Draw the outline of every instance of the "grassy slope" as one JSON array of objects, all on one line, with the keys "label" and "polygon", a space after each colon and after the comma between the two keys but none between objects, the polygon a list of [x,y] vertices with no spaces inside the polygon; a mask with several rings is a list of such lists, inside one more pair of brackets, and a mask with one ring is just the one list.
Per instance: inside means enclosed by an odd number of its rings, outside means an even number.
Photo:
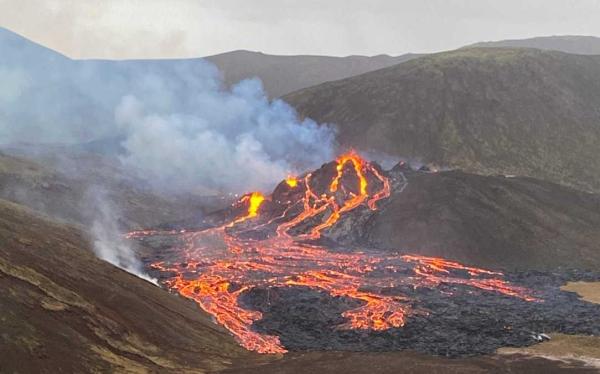
[{"label": "grassy slope", "polygon": [[207,57],[205,58],[214,64],[223,72],[226,85],[231,85],[244,79],[256,77],[261,79],[266,91],[270,97],[278,97],[294,91],[325,82],[337,80],[383,68],[418,57],[418,55],[408,54],[395,57],[384,55],[370,57],[364,56],[333,57],[329,56],[286,56],[270,55],[257,52],[245,51],[234,51]]},{"label": "grassy slope", "polygon": [[571,55],[538,50],[481,48],[460,50],[423,57],[388,68],[346,79],[323,84],[284,96],[301,114],[323,122],[336,123],[340,129],[339,140],[344,147],[352,146],[361,149],[379,151],[478,173],[502,173],[532,176],[588,190],[600,191],[600,159],[597,152],[600,139],[600,57]]},{"label": "grassy slope", "polygon": [[468,47],[505,47],[534,48],[548,50],[553,50],[568,53],[590,55],[600,55],[600,38],[592,36],[568,35],[564,36],[555,36],[537,37],[525,39],[493,41],[476,43]]}]

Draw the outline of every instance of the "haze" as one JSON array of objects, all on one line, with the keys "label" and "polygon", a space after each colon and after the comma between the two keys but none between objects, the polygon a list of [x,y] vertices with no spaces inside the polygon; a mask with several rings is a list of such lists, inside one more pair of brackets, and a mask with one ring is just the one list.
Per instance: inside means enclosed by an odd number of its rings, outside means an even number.
[{"label": "haze", "polygon": [[214,0],[90,1],[21,0],[16,7],[14,0],[0,0],[0,25],[74,58],[106,58],[113,59],[193,57],[210,55],[237,49],[255,50],[273,54],[372,55],[384,53],[394,55],[410,52],[429,52],[453,49],[479,41],[530,37],[544,35],[600,35],[600,1],[594,0],[474,1],[459,0],[399,1],[376,0],[367,2],[355,0],[302,1],[282,0]]}]

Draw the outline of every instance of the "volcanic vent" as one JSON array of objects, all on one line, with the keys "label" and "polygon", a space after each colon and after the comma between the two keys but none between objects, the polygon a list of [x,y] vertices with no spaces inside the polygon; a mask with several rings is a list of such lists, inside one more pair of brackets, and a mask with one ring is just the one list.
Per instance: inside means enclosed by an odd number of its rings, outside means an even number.
[{"label": "volcanic vent", "polygon": [[[401,193],[406,185],[405,166],[401,165],[386,173],[375,164],[367,162],[354,153],[349,153],[313,172],[281,182],[269,197],[256,192],[245,195],[228,210],[214,214],[222,223],[208,229],[132,232],[127,236],[140,239],[174,237],[177,244],[156,254],[156,260],[148,265],[165,286],[194,301],[234,335],[245,348],[262,353],[283,353],[289,350],[323,349],[350,350],[385,350],[409,348],[437,354],[458,355],[488,352],[500,346],[533,344],[536,332],[547,329],[594,333],[597,328],[580,324],[572,328],[559,325],[564,317],[556,305],[568,301],[581,307],[571,313],[584,319],[600,317],[600,309],[578,301],[573,295],[556,293],[551,289],[530,288],[512,283],[500,272],[478,268],[443,259],[340,245],[339,236],[345,236],[344,243],[370,219],[392,193]],[[521,276],[522,284],[532,283],[529,276]],[[545,300],[551,294],[551,302]]]}]

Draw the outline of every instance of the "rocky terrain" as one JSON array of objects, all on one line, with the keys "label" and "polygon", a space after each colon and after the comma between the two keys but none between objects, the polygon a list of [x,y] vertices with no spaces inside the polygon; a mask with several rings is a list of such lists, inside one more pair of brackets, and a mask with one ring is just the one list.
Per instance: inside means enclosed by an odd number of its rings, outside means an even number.
[{"label": "rocky terrain", "polygon": [[[225,300],[238,298],[235,304],[226,304],[225,311],[239,307],[237,314],[258,310],[261,317],[251,325],[252,331],[268,336],[277,336],[285,349],[294,352],[331,350],[338,351],[385,351],[404,350],[449,357],[490,354],[503,347],[526,347],[547,339],[545,333],[599,336],[600,307],[560,288],[569,281],[599,282],[597,244],[593,240],[584,246],[582,241],[593,237],[600,220],[597,208],[598,196],[529,178],[484,177],[457,172],[416,171],[401,163],[388,172],[365,168],[367,194],[378,194],[378,172],[390,179],[390,196],[377,202],[375,211],[364,204],[343,213],[333,225],[323,227],[320,235],[311,235],[313,228],[329,221],[326,214],[315,213],[286,230],[297,242],[288,242],[281,228],[302,214],[296,203],[310,190],[316,197],[327,191],[335,175],[341,171],[340,189],[350,196],[356,196],[359,179],[348,165],[337,161],[311,172],[295,188],[282,181],[266,199],[257,216],[236,226],[226,225],[223,238],[215,231],[183,225],[184,231],[147,233],[140,236],[149,271],[168,287],[174,279],[180,286],[172,288],[212,311],[220,321],[228,321],[210,301],[214,295],[201,289],[211,290],[226,281],[228,286],[219,297]],[[380,298],[385,298],[390,314],[401,310],[406,320],[402,326],[389,326],[384,329],[349,329],[345,323],[348,314]],[[243,212],[244,204],[240,203],[210,216],[215,224],[231,222]],[[218,254],[227,246],[235,255]],[[526,233],[518,234],[523,225],[531,230]],[[475,266],[494,271],[470,269],[464,266]],[[363,300],[361,293],[372,292]],[[447,263],[456,259],[460,264]],[[568,217],[578,217],[571,223]]]},{"label": "rocky terrain", "polygon": [[[391,196],[378,202],[375,212],[364,205],[342,216],[335,225],[323,230],[323,241],[349,251],[356,247],[399,254],[414,253],[459,261],[466,264],[496,269],[515,270],[596,269],[600,264],[600,202],[600,195],[585,192],[553,183],[525,177],[483,176],[457,171],[441,171],[413,170],[405,163],[399,163],[386,174],[391,180]],[[335,163],[331,162],[312,172],[312,179],[321,190],[328,190],[322,186],[335,172]],[[286,201],[298,199],[301,191],[290,193],[284,181],[273,190],[272,201]],[[205,217],[214,224],[228,220],[240,213],[239,208],[215,212]],[[264,208],[265,217],[277,216],[284,209],[266,202]],[[179,228],[183,227],[194,228],[197,223],[185,220],[168,227]],[[307,226],[299,225],[298,230],[305,230]]]},{"label": "rocky terrain", "polygon": [[[411,350],[423,353],[449,357],[473,356],[492,353],[502,347],[520,347],[534,345],[539,334],[552,332],[574,335],[600,335],[600,327],[596,322],[600,317],[600,306],[581,301],[575,293],[560,292],[559,286],[569,274],[556,275],[533,273],[506,274],[514,283],[534,290],[540,301],[533,302],[507,297],[501,298],[479,292],[469,287],[444,287],[429,290],[417,288],[410,292],[389,287],[388,294],[400,293],[410,298],[413,306],[428,311],[425,315],[411,315],[402,328],[379,331],[348,331],[337,327],[343,322],[342,313],[358,306],[355,300],[344,298],[332,298],[324,293],[298,288],[253,289],[243,296],[243,301],[249,308],[263,312],[263,319],[254,324],[257,330],[270,335],[277,334],[286,348],[295,351],[334,350],[375,351]],[[600,273],[590,274],[590,279],[600,280]]]}]

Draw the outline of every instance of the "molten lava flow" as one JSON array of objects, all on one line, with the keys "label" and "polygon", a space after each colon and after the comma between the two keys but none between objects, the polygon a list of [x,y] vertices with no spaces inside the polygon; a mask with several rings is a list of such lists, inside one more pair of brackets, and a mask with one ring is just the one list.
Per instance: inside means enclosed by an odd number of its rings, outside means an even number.
[{"label": "molten lava flow", "polygon": [[288,176],[285,181],[287,185],[291,188],[296,188],[298,185],[298,181],[295,177],[291,176]]},{"label": "molten lava flow", "polygon": [[[164,283],[184,296],[194,300],[220,324],[230,330],[245,348],[262,353],[286,353],[277,336],[261,334],[252,329],[253,323],[263,317],[259,311],[245,309],[239,302],[241,294],[256,287],[283,287],[300,286],[323,291],[333,296],[353,298],[361,302],[360,306],[342,313],[347,322],[337,328],[381,330],[402,327],[410,313],[428,313],[414,308],[409,298],[389,291],[420,287],[431,288],[454,286],[464,286],[530,301],[537,300],[525,289],[514,286],[503,280],[501,273],[465,266],[459,263],[442,259],[412,255],[398,256],[371,252],[367,254],[360,252],[343,253],[331,251],[315,242],[325,230],[333,226],[346,214],[362,206],[375,211],[379,201],[389,196],[391,187],[389,179],[375,167],[352,152],[340,157],[336,162],[334,175],[323,189],[313,183],[314,175],[310,173],[288,185],[297,198],[284,204],[281,214],[263,220],[258,211],[266,198],[257,192],[244,196],[238,203],[247,206],[247,213],[222,226],[201,231],[179,233],[184,245],[174,256],[165,261],[155,263],[151,266],[169,277]],[[143,231],[129,234],[133,238],[157,233]],[[262,233],[259,240],[245,234],[253,232]]]},{"label": "molten lava flow", "polygon": [[260,207],[265,199],[263,195],[259,192],[253,192],[250,194],[245,196],[241,199],[240,203],[247,203],[248,205],[247,213],[245,215],[238,218],[231,222],[228,226],[231,227],[236,224],[258,216],[258,212]]}]

